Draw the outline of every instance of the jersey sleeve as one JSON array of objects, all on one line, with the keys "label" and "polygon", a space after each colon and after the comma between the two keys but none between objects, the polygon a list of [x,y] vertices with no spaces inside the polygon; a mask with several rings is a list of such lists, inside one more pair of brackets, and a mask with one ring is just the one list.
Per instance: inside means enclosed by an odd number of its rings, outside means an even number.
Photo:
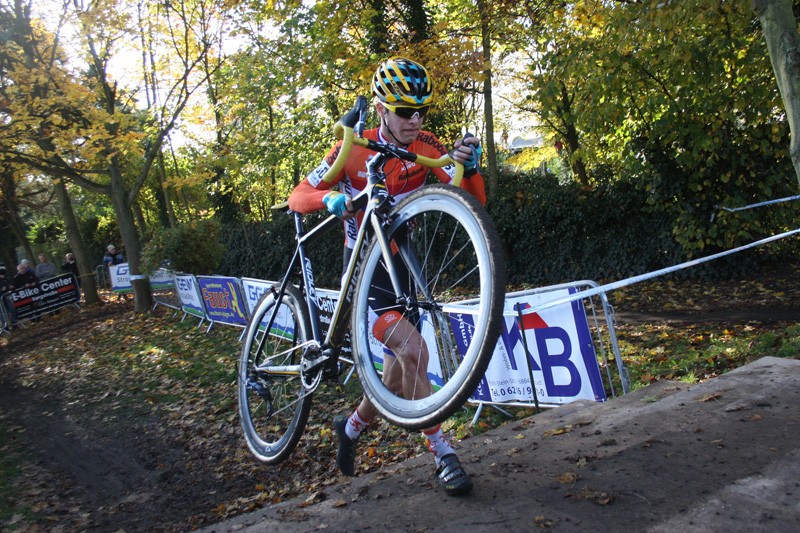
[{"label": "jersey sleeve", "polygon": [[[422,144],[419,148],[421,154],[434,158],[438,158],[448,153],[436,136],[428,132],[421,132],[418,141]],[[484,179],[479,172],[469,177],[464,177],[461,182],[461,188],[473,195],[481,204],[485,206],[487,201],[486,196]],[[439,181],[443,183],[451,183],[455,175],[456,168],[454,163],[441,168],[431,168],[430,170]]]},{"label": "jersey sleeve", "polygon": [[343,170],[329,183],[322,180],[323,177],[330,168],[337,156],[341,147],[341,141],[333,147],[322,161],[291,193],[288,200],[289,208],[293,211],[303,214],[311,213],[320,210],[324,208],[323,198],[332,187],[342,179]]},{"label": "jersey sleeve", "polygon": [[[318,189],[312,186],[307,178],[295,187],[290,195],[288,201],[290,210],[303,214],[308,214],[320,210],[324,208],[323,198],[330,188],[322,189]],[[326,182],[321,182],[327,186]]]},{"label": "jersey sleeve", "polygon": [[484,179],[480,173],[477,173],[469,177],[462,178],[461,184],[461,188],[473,195],[484,207],[487,201],[485,189],[485,183]]},{"label": "jersey sleeve", "polygon": [[[463,177],[461,183],[460,187],[468,192],[476,198],[481,204],[485,206],[487,200],[486,196],[484,179],[480,173],[476,173],[469,177]],[[451,183],[455,174],[455,165],[452,164],[445,167],[439,168],[432,168],[431,170],[438,180],[443,183]]]}]

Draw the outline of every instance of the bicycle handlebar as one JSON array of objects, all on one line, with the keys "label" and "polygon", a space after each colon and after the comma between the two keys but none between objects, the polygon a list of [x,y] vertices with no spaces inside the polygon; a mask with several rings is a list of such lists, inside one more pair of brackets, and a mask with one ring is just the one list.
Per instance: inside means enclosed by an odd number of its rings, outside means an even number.
[{"label": "bicycle handlebar", "polygon": [[367,99],[363,96],[359,96],[354,105],[334,126],[334,133],[338,139],[342,139],[342,145],[334,162],[321,179],[329,184],[345,165],[353,144],[384,153],[388,153],[398,158],[414,162],[418,162],[424,166],[431,168],[439,168],[444,167],[452,163],[456,165],[456,172],[451,184],[459,188],[464,172],[464,165],[454,160],[448,153],[437,159],[426,157],[392,145],[375,141],[361,137],[364,127],[367,109]]}]

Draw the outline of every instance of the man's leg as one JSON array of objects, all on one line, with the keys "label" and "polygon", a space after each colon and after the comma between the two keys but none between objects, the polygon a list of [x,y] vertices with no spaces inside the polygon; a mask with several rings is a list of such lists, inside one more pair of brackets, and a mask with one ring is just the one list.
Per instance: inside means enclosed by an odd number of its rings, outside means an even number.
[{"label": "man's leg", "polygon": [[[384,357],[384,372],[382,380],[389,390],[408,399],[423,398],[431,395],[433,391],[427,375],[428,353],[427,345],[416,327],[397,313],[392,312],[383,315],[381,319],[382,327],[377,327],[373,330],[377,338],[391,350],[395,357],[388,356]],[[460,463],[440,425],[422,430],[437,465],[436,475],[447,494],[463,494],[472,489],[472,482]],[[339,449],[337,455],[337,463],[344,474],[353,476],[355,472],[355,442],[363,429],[378,416],[379,412],[365,396],[358,407],[349,418],[337,417],[334,422],[339,440]]]}]

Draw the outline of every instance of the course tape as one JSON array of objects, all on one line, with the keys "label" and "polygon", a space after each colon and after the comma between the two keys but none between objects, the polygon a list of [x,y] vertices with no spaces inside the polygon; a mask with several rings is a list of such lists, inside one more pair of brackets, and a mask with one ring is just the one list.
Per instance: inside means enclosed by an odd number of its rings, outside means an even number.
[{"label": "course tape", "polygon": [[761,202],[740,207],[735,208],[721,207],[722,210],[730,212],[736,212],[763,206],[778,203],[800,199],[800,195],[778,199]]},{"label": "course tape", "polygon": [[791,236],[800,233],[800,228],[776,235],[736,248],[708,256],[644,274],[574,293],[572,295],[539,303],[523,311],[521,314],[525,315],[533,313],[614,290],[697,265],[714,260]]}]

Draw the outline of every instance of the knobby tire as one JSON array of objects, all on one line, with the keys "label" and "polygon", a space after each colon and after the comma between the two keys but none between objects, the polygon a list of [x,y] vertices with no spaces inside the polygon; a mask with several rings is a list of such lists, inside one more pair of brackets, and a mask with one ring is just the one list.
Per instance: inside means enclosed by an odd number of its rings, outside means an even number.
[{"label": "knobby tire", "polygon": [[[272,373],[270,367],[300,363],[303,343],[311,338],[311,333],[308,311],[299,290],[290,285],[279,302],[282,308],[268,335],[262,322],[269,319],[277,302],[273,291],[267,291],[257,303],[245,332],[238,372],[238,402],[241,424],[248,447],[259,460],[269,464],[276,464],[286,459],[296,446],[305,428],[312,402],[312,395],[305,393],[300,374]],[[262,365],[262,369],[256,370],[254,365]]]},{"label": "knobby tire", "polygon": [[[355,361],[365,394],[388,421],[409,429],[425,429],[444,421],[463,405],[479,384],[491,359],[502,326],[506,274],[497,234],[486,210],[470,195],[461,189],[446,185],[431,185],[411,194],[392,210],[393,221],[386,232],[392,243],[393,260],[400,268],[408,298],[394,309],[426,339],[422,348],[416,347],[416,356],[401,355],[412,372],[399,384],[388,377],[384,380],[384,371],[397,361],[372,334],[374,318],[386,311],[396,299],[393,293],[387,294],[387,274],[380,248],[374,237],[365,252],[361,272],[355,287],[351,325]],[[413,364],[423,367],[425,357],[435,361],[440,376],[418,370]],[[465,313],[464,301],[470,301],[471,309]],[[423,398],[427,386],[434,393]],[[427,378],[430,385],[421,382]]]}]

